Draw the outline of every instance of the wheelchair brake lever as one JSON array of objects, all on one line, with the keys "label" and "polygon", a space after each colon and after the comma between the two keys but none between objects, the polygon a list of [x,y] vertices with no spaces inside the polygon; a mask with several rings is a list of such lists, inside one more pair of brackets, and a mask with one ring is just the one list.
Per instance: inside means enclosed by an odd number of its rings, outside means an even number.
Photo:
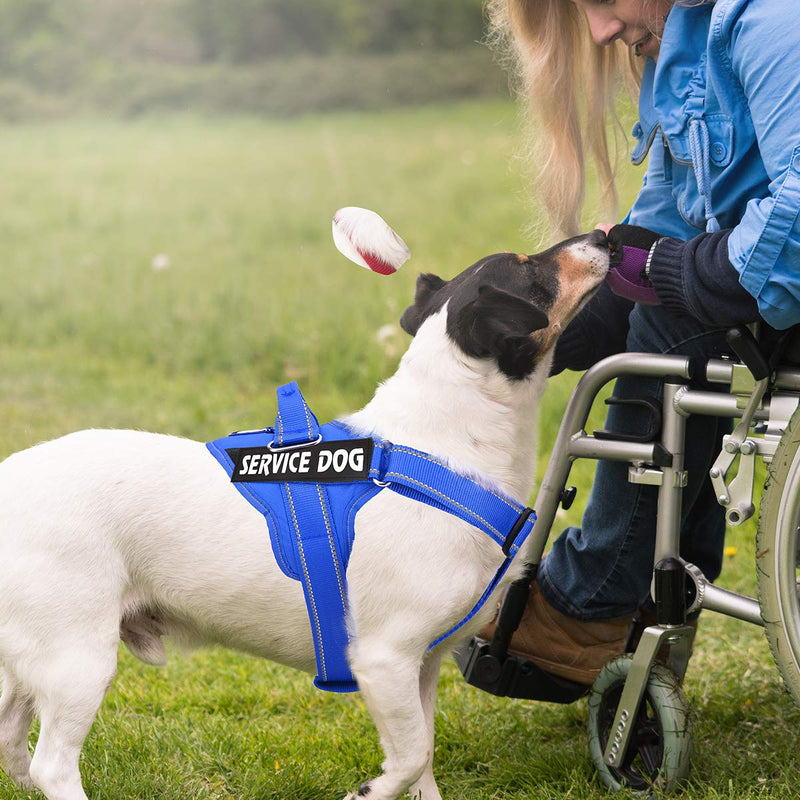
[{"label": "wheelchair brake lever", "polygon": [[726,341],[736,355],[749,369],[756,381],[768,378],[772,371],[766,357],[750,329],[743,325],[737,325],[726,332]]},{"label": "wheelchair brake lever", "polygon": [[[730,436],[723,437],[723,447],[709,472],[718,503],[726,508],[726,519],[729,525],[737,526],[749,518],[754,514],[753,496],[755,457],[759,450],[758,441],[749,437],[750,427],[769,385],[769,373],[757,381],[739,422]],[[730,484],[726,484],[727,474],[737,455],[741,457],[737,474]]]}]

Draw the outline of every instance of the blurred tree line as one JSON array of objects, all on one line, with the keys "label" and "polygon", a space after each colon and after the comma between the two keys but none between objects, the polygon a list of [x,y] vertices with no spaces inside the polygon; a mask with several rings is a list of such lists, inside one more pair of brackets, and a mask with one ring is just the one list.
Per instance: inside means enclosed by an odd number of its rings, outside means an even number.
[{"label": "blurred tree line", "polygon": [[461,47],[481,37],[483,25],[481,0],[328,0],[186,0],[181,11],[203,59],[221,59],[233,62],[249,62],[298,53],[322,54],[334,52],[356,52],[385,53],[418,48],[447,49]]},{"label": "blurred tree line", "polygon": [[221,62],[243,64],[300,54],[321,55],[336,53],[392,53],[405,50],[459,48],[481,39],[484,22],[480,0],[279,0],[0,0],[0,66],[5,74],[42,76],[50,63],[57,72],[73,62],[93,57],[124,58],[173,62]]},{"label": "blurred tree line", "polygon": [[[232,95],[244,97],[244,106],[256,106],[255,97],[247,98],[247,87],[285,81],[295,93],[298,87],[289,73],[289,62],[302,62],[308,76],[311,64],[328,61],[335,70],[320,66],[328,86],[340,70],[342,82],[372,81],[370,99],[353,96],[353,107],[369,107],[378,102],[375,71],[387,70],[386,82],[393,83],[390,73],[410,69],[402,93],[407,95],[412,84],[425,93],[425,61],[460,51],[464,66],[450,63],[455,69],[453,93],[458,97],[470,94],[466,82],[490,83],[496,92],[498,70],[486,80],[480,77],[492,64],[486,48],[477,45],[485,33],[482,0],[0,0],[0,118],[24,117],[34,105],[31,92],[49,96],[50,109],[57,114],[69,98],[86,106],[108,104],[108,97],[128,88],[135,94],[134,112],[153,100],[158,105],[185,104],[202,89],[203,80],[217,82],[213,94],[205,94],[205,105],[218,106],[224,93],[222,86],[227,80],[239,85]],[[450,91],[438,75],[434,100]],[[306,93],[310,111],[316,107],[312,87]],[[291,99],[292,113],[303,109],[297,97]],[[371,66],[359,72],[355,59]],[[271,100],[276,109],[290,101]],[[343,89],[338,101],[347,103]],[[479,94],[487,90],[485,86],[474,89]]]}]

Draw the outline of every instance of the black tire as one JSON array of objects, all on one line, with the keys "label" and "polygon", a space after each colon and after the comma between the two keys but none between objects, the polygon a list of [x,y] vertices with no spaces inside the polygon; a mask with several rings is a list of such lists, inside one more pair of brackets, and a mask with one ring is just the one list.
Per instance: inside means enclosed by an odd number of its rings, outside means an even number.
[{"label": "black tire", "polygon": [[757,569],[759,600],[766,633],[775,662],[787,688],[796,703],[800,706],[800,601],[798,594],[800,531],[800,410],[796,410],[790,420],[770,465],[762,501],[757,534]]},{"label": "black tire", "polygon": [[624,655],[616,658],[605,666],[594,683],[589,700],[589,749],[603,784],[614,791],[624,787],[647,795],[653,791],[671,792],[688,777],[691,766],[693,743],[688,707],[677,676],[663,665],[654,664],[650,673],[644,697],[636,716],[635,725],[625,762],[618,767],[610,767],[604,763],[603,755],[607,744],[624,685],[632,663],[632,655]]}]

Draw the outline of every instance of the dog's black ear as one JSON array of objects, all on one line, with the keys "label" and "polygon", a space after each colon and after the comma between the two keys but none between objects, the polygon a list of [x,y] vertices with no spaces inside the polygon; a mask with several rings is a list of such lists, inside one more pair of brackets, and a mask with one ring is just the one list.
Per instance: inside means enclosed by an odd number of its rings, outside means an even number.
[{"label": "dog's black ear", "polygon": [[546,314],[526,299],[489,285],[479,287],[477,297],[448,318],[448,332],[466,353],[479,357],[499,357],[506,363],[515,360],[519,349],[530,350],[529,337],[534,331],[547,327],[548,319]]},{"label": "dog's black ear", "polygon": [[435,295],[447,282],[432,273],[426,273],[419,276],[417,280],[414,303],[405,310],[400,320],[400,324],[403,330],[413,336],[417,333],[420,326],[427,316],[437,307]]}]

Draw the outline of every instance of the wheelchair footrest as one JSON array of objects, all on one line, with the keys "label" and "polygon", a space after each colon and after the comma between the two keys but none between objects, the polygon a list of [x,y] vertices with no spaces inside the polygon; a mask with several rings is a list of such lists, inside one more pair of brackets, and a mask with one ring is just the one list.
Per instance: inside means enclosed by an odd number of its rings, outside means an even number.
[{"label": "wheelchair footrest", "polygon": [[521,657],[506,653],[502,659],[491,653],[489,643],[475,636],[471,641],[454,653],[454,657],[467,683],[494,695],[566,704],[572,703],[589,692],[590,687],[555,676],[543,671],[531,662]]}]

